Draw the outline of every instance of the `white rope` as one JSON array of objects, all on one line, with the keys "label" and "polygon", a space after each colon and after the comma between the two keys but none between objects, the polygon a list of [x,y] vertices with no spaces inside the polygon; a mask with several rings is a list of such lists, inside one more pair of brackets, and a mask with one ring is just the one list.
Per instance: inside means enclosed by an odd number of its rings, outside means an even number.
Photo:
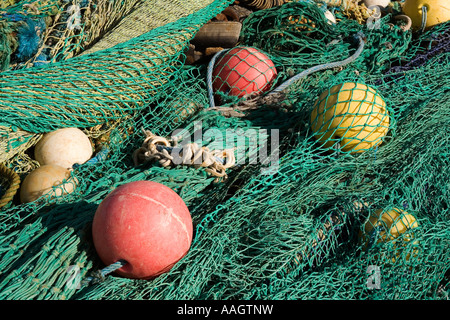
[{"label": "white rope", "polygon": [[142,129],[146,137],[142,146],[133,152],[133,160],[135,166],[152,161],[158,161],[160,165],[164,167],[182,165],[191,166],[197,168],[203,167],[206,171],[218,179],[227,179],[226,169],[233,167],[236,162],[234,153],[234,149],[216,150],[210,150],[206,147],[201,147],[196,143],[191,143],[187,144],[182,147],[177,147],[177,140],[174,141],[174,145],[166,138],[154,135],[151,131]]}]

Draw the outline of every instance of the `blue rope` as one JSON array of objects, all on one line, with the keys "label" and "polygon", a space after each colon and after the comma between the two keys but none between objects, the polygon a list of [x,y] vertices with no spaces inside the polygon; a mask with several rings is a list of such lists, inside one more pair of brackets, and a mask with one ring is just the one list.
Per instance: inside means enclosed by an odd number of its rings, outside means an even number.
[{"label": "blue rope", "polygon": [[102,148],[95,156],[84,163],[82,164],[76,163],[72,165],[73,169],[76,169],[83,165],[88,165],[95,164],[99,162],[103,161],[106,159],[109,152],[109,148],[107,146],[103,146]]},{"label": "blue rope", "polygon": [[[360,31],[354,37],[359,40],[359,47],[353,55],[346,59],[341,61],[323,64],[321,65],[315,66],[306,70],[287,80],[266,95],[269,96],[280,93],[295,82],[313,73],[324,70],[337,67],[341,67],[351,63],[355,61],[361,54],[364,48],[365,42],[364,40],[365,38],[364,34]],[[212,85],[212,70],[214,66],[216,60],[225,50],[217,52],[213,57],[208,65],[207,76],[208,95],[209,95],[210,108],[215,108],[214,99]]]},{"label": "blue rope", "polygon": [[214,107],[215,106],[212,85],[212,75],[214,66],[217,59],[224,53],[230,49],[223,49],[215,54],[210,61],[208,65],[207,72],[207,83],[208,95],[210,107]]},{"label": "blue rope", "polygon": [[424,32],[427,20],[427,8],[426,6],[422,6],[422,23],[420,33],[423,33]]},{"label": "blue rope", "polygon": [[342,61],[335,62],[319,65],[308,69],[289,79],[270,92],[268,95],[276,94],[281,92],[295,82],[313,73],[324,70],[337,67],[341,67],[353,62],[359,57],[363,50],[365,42],[364,41],[364,35],[362,32],[358,32],[355,37],[359,40],[359,46],[357,50],[353,55],[346,59]]},{"label": "blue rope", "polygon": [[89,284],[94,281],[94,283],[96,282],[100,282],[104,281],[105,276],[119,269],[127,264],[128,263],[124,260],[120,260],[98,271],[92,276],[86,278],[82,281],[81,286],[85,286]]}]

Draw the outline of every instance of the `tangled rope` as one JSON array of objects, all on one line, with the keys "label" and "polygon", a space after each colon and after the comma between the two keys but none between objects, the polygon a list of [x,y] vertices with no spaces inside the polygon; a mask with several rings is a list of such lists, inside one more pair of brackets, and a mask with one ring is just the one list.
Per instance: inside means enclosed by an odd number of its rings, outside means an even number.
[{"label": "tangled rope", "polygon": [[205,147],[201,147],[196,143],[190,143],[183,146],[179,147],[176,139],[171,140],[158,136],[147,130],[142,129],[146,137],[141,147],[137,149],[133,152],[133,159],[135,166],[152,161],[158,161],[161,166],[166,167],[176,165],[185,165],[197,168],[203,167],[210,174],[216,178],[216,181],[227,178],[226,169],[234,166],[236,162],[233,149],[217,150],[212,151]]},{"label": "tangled rope", "polygon": [[410,60],[404,65],[396,66],[391,67],[386,73],[387,76],[385,80],[379,79],[374,83],[377,85],[381,85],[383,81],[393,81],[396,79],[401,77],[405,72],[419,68],[424,65],[433,58],[438,56],[442,54],[450,52],[450,30],[446,30],[445,32],[439,35],[431,38],[433,41],[431,46],[428,51],[418,54]]}]

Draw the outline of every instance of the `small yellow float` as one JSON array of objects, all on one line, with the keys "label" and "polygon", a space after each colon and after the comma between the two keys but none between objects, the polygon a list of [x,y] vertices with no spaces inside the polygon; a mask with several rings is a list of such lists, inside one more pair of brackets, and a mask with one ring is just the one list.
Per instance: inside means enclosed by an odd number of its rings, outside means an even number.
[{"label": "small yellow float", "polygon": [[[400,257],[404,248],[412,241],[414,245],[418,245],[418,240],[412,240],[416,237],[414,231],[419,225],[414,215],[398,208],[393,208],[392,210],[384,211],[380,209],[371,214],[370,216],[359,233],[359,237],[365,249],[380,243],[392,243],[393,255],[389,254],[389,257],[393,263]],[[409,260],[411,255],[409,252],[404,259]],[[417,254],[417,249],[413,249],[413,253]]]},{"label": "small yellow float", "polygon": [[340,145],[340,150],[344,152],[359,153],[379,145],[388,132],[390,120],[385,101],[375,89],[360,83],[349,82],[338,84],[323,92],[316,101],[311,114],[311,128],[316,139],[322,143],[322,147],[329,148],[333,147],[338,142]]}]

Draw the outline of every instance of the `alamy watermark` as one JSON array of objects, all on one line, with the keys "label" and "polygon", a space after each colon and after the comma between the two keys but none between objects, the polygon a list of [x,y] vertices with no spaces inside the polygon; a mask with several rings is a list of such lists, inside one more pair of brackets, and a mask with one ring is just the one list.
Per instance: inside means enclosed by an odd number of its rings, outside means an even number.
[{"label": "alamy watermark", "polygon": [[[204,130],[202,121],[195,121],[192,133],[185,129],[178,129],[173,132],[172,139],[179,141],[178,148],[174,148],[171,152],[172,160],[174,164],[182,164],[182,158],[178,153],[183,147],[195,142],[200,146],[207,146],[209,150],[220,150],[233,149],[235,157],[235,166],[241,166],[245,164],[261,165],[261,175],[271,175],[276,173],[279,168],[279,129],[270,129],[270,133],[267,129],[241,128],[229,128],[222,130],[213,127]],[[193,164],[201,164],[203,160],[200,158],[194,160]]]},{"label": "alamy watermark", "polygon": [[366,24],[368,29],[371,30],[375,29],[379,29],[381,28],[381,24],[380,20],[381,16],[381,10],[379,6],[375,5],[372,5],[368,7],[368,11],[370,12],[370,16],[367,20]]},{"label": "alamy watermark", "polygon": [[81,287],[81,271],[79,266],[77,265],[71,265],[66,269],[66,273],[69,274],[69,278],[66,280],[65,285],[68,289],[80,289]]},{"label": "alamy watermark", "polygon": [[79,6],[80,5],[70,5],[67,10],[68,14],[70,14],[69,18],[67,20],[67,28],[71,30],[76,29],[81,29],[81,10]]},{"label": "alamy watermark", "polygon": [[368,289],[380,289],[381,287],[381,270],[379,266],[373,265],[369,265],[367,268],[366,273],[370,275],[368,276],[367,280],[366,285]]}]

